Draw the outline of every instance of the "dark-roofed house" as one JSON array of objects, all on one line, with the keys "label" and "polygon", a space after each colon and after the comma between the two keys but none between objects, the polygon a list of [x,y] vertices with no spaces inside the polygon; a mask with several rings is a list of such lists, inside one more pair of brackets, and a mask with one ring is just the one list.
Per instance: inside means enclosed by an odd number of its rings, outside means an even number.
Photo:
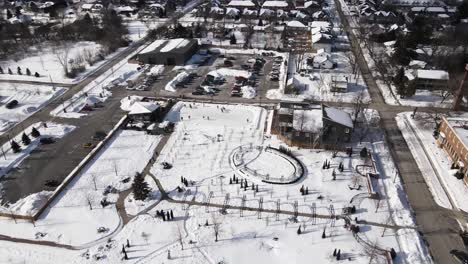
[{"label": "dark-roofed house", "polygon": [[305,103],[285,103],[280,103],[279,108],[275,111],[272,132],[276,134],[289,145],[298,146],[309,148],[344,148],[343,143],[350,142],[353,129],[353,123],[350,114],[344,111],[325,105],[312,105]]},{"label": "dark-roofed house", "polygon": [[157,40],[150,44],[137,55],[137,59],[140,63],[151,64],[178,65],[184,65],[186,61],[192,57],[198,50],[199,46],[197,40],[189,39],[185,39],[179,38],[177,39],[173,39]]}]

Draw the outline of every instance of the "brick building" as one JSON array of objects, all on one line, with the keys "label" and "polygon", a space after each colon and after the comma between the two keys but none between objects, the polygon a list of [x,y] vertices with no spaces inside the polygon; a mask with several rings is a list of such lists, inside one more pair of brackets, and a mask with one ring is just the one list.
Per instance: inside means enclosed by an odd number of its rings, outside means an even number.
[{"label": "brick building", "polygon": [[443,117],[442,121],[439,128],[439,133],[437,141],[438,146],[444,149],[450,158],[453,162],[452,167],[458,169],[458,174],[461,179],[462,176],[464,181],[468,186],[468,118],[461,118]]}]

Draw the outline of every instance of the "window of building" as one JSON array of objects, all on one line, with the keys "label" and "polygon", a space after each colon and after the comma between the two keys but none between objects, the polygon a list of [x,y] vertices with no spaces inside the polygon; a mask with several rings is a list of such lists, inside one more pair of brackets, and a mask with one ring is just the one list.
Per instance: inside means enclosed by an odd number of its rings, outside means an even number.
[{"label": "window of building", "polygon": [[345,128],[345,133],[348,134],[350,133],[350,129],[349,128]]}]

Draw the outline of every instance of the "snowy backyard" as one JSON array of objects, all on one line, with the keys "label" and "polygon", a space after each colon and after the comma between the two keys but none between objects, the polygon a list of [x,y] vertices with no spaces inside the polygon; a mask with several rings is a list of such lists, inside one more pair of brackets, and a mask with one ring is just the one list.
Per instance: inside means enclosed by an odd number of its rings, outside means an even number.
[{"label": "snowy backyard", "polygon": [[[67,89],[43,85],[17,84],[9,83],[2,83],[0,86],[0,134],[2,134],[12,126],[28,117],[39,110],[56,97],[63,93]],[[5,106],[14,100],[18,101],[18,105],[9,109]]]}]

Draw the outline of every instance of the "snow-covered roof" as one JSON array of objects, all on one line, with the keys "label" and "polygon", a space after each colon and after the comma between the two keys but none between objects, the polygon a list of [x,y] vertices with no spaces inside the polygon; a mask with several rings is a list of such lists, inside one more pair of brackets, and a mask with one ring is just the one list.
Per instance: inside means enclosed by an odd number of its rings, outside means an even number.
[{"label": "snow-covered roof", "polygon": [[449,75],[448,72],[440,70],[416,70],[416,76],[419,78],[424,79],[443,80],[447,80],[449,79]]},{"label": "snow-covered roof", "polygon": [[316,63],[322,63],[330,59],[330,54],[325,52],[323,52],[313,57],[313,62]]},{"label": "snow-covered roof", "polygon": [[411,62],[410,60],[409,67],[414,67],[425,68],[427,64],[426,62],[419,60],[412,60]]},{"label": "snow-covered roof", "polygon": [[282,8],[288,7],[288,3],[285,1],[265,1],[262,6],[263,7],[284,7]]},{"label": "snow-covered roof", "polygon": [[321,6],[317,3],[319,2],[313,1],[308,1],[304,3],[304,7],[307,8],[311,7],[312,6]]},{"label": "snow-covered roof", "polygon": [[319,27],[322,28],[331,28],[331,23],[327,21],[314,21],[310,23],[310,26],[313,28]]},{"label": "snow-covered roof", "polygon": [[260,9],[260,13],[259,14],[260,16],[267,15],[271,15],[271,16],[275,14],[275,11],[270,9],[262,9],[264,8]]},{"label": "snow-covered roof", "polygon": [[181,38],[176,38],[178,39],[171,39],[157,40],[152,43],[140,52],[140,54],[144,54],[146,53],[159,51],[160,52],[169,52],[175,49],[179,49],[183,48],[187,46],[192,42],[196,42],[196,40],[185,39]]},{"label": "snow-covered roof", "polygon": [[328,34],[317,33],[317,34],[312,35],[312,43],[316,43],[320,42],[325,43],[331,43],[331,40],[332,36]]},{"label": "snow-covered roof", "polygon": [[82,10],[90,10],[93,6],[95,4],[83,4],[81,7]]},{"label": "snow-covered roof", "polygon": [[320,108],[315,108],[317,109],[305,110],[294,110],[293,113],[293,129],[297,131],[308,132],[317,132],[323,127],[322,118],[322,112]]},{"label": "snow-covered roof", "polygon": [[236,16],[239,15],[240,11],[239,9],[230,7],[226,9],[226,15],[232,16]]},{"label": "snow-covered roof", "polygon": [[160,107],[159,104],[152,102],[136,102],[131,106],[130,110],[129,115],[145,114],[149,114],[152,113]]},{"label": "snow-covered roof", "polygon": [[438,13],[445,13],[447,10],[445,8],[441,7],[412,7],[411,10],[413,12],[421,12]]},{"label": "snow-covered roof", "polygon": [[353,123],[350,114],[344,111],[324,105],[323,108],[323,117],[324,119],[328,119],[334,122],[350,128],[353,128]]},{"label": "snow-covered roof", "polygon": [[255,5],[252,1],[248,0],[234,0],[229,2],[228,6],[234,6],[238,7],[236,6],[247,7],[255,7]]},{"label": "snow-covered roof", "polygon": [[154,3],[148,6],[151,8],[159,8],[164,10],[165,9],[162,5],[157,3]]},{"label": "snow-covered roof", "polygon": [[135,9],[129,6],[117,6],[119,7],[115,7],[114,10],[117,12],[131,12],[135,11]]},{"label": "snow-covered roof", "polygon": [[293,21],[289,21],[287,24],[288,27],[301,28],[306,28],[306,25],[305,25],[299,21],[295,20],[291,20]]},{"label": "snow-covered roof", "polygon": [[160,46],[164,43],[165,43],[166,40],[157,40],[155,41],[149,45],[144,49],[139,53],[146,53],[154,51]]},{"label": "snow-covered roof", "polygon": [[447,117],[446,119],[449,126],[454,130],[457,135],[462,141],[464,143],[465,147],[468,147],[468,129],[464,129],[468,124],[468,118],[464,117],[467,115],[463,115],[459,117]]}]

